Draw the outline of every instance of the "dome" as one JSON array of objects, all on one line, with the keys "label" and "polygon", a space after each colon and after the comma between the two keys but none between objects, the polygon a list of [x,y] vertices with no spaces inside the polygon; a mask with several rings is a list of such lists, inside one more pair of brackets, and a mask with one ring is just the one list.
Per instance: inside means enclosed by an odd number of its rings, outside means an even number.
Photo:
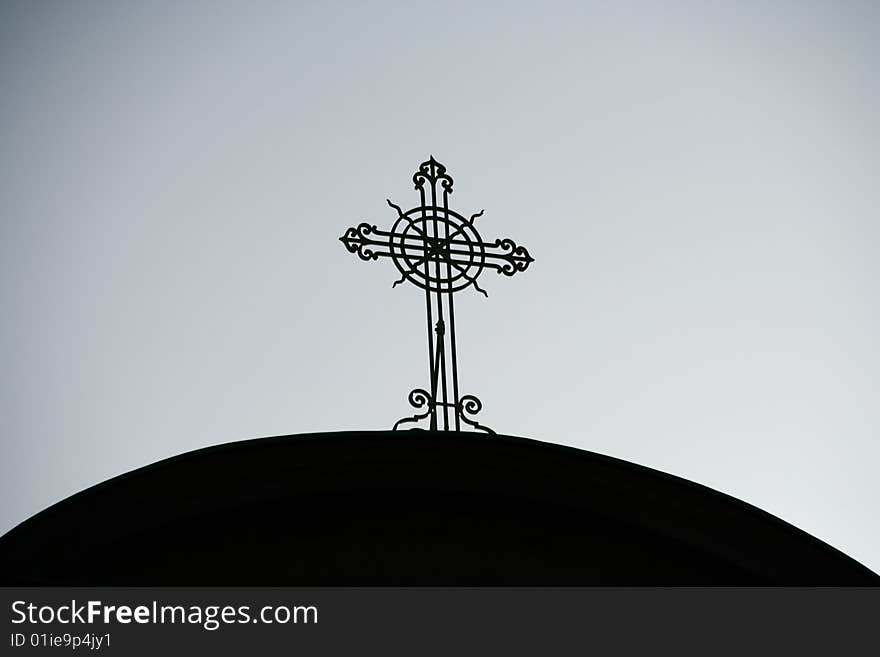
[{"label": "dome", "polygon": [[807,585],[878,585],[880,577],[830,546],[760,509],[700,485],[644,467],[586,451],[511,436],[415,431],[399,432],[345,432],[286,436],[236,442],[194,451],[118,476],[66,499],[27,520],[0,539],[0,581],[8,585]]}]

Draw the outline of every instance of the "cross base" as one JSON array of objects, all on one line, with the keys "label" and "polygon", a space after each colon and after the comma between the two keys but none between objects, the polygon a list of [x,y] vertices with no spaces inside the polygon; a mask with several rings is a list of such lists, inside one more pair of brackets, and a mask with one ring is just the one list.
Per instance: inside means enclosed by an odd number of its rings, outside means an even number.
[{"label": "cross base", "polygon": [[399,419],[393,426],[393,430],[397,431],[402,424],[415,423],[430,417],[430,430],[434,431],[438,430],[437,409],[446,407],[454,410],[456,418],[474,428],[489,434],[496,434],[494,430],[468,417],[468,415],[475,415],[482,410],[482,402],[475,395],[463,395],[457,403],[439,401],[435,398],[432,398],[431,393],[421,388],[416,388],[409,393],[408,400],[411,406],[418,409],[426,407],[425,412]]}]

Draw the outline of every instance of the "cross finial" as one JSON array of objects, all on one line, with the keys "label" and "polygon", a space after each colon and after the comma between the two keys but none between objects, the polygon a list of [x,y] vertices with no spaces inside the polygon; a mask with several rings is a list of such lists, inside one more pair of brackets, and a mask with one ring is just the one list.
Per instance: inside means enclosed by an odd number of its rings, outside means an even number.
[{"label": "cross finial", "polygon": [[431,155],[415,172],[412,179],[419,196],[419,204],[405,212],[390,200],[386,201],[399,215],[390,230],[385,231],[365,222],[348,229],[340,239],[348,251],[365,260],[376,260],[382,257],[391,258],[401,276],[391,287],[407,281],[424,290],[427,318],[430,391],[418,387],[409,393],[409,403],[420,412],[396,422],[393,428],[427,419],[431,430],[461,430],[461,422],[489,433],[495,432],[470,418],[482,409],[482,403],[474,395],[459,395],[455,329],[454,294],[470,287],[487,296],[476,280],[487,269],[509,276],[526,269],[533,260],[528,251],[507,238],[484,243],[473,223],[484,211],[472,214],[469,219],[449,208],[448,199],[453,190],[453,180],[444,166]]}]

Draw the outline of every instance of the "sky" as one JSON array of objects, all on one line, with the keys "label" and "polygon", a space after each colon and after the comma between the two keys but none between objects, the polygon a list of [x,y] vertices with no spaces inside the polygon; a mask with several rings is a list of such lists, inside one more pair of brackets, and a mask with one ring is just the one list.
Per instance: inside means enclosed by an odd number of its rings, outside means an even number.
[{"label": "sky", "polygon": [[4,2],[0,8],[0,411],[0,533],[83,488],[166,457],[206,446],[258,437],[321,431],[386,429],[411,411],[406,393],[427,383],[423,294],[413,286],[390,287],[398,277],[391,261],[362,262],[337,241],[345,229],[362,221],[390,227],[396,215],[385,198],[407,208],[417,204],[411,174],[431,154],[446,165],[456,182],[450,205],[466,217],[484,208],[478,227],[485,240],[506,236],[527,247],[536,262],[512,278],[483,273],[487,299],[470,288],[456,297],[460,387],[484,401],[480,420],[498,431],[607,454],[699,482],[772,512],[880,572],[880,378],[880,230],[876,216],[880,201],[880,5],[872,2],[263,2],[156,2]]}]

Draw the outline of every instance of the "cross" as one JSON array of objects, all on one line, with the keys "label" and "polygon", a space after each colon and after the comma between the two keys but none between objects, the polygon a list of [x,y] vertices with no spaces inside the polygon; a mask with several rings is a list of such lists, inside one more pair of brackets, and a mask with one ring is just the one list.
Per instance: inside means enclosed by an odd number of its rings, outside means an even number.
[{"label": "cross", "polygon": [[427,419],[431,430],[439,429],[461,431],[461,422],[488,433],[495,432],[470,417],[482,411],[482,403],[474,394],[459,395],[453,295],[469,287],[488,297],[476,280],[486,268],[509,277],[526,269],[533,260],[526,249],[507,238],[485,243],[476,229],[475,220],[484,214],[482,210],[467,218],[449,208],[448,199],[453,190],[453,180],[444,166],[432,157],[421,164],[412,178],[420,198],[419,205],[405,211],[387,199],[388,204],[399,215],[389,231],[365,222],[347,229],[340,239],[348,251],[367,261],[384,257],[391,258],[401,276],[391,287],[407,281],[424,290],[427,322],[429,389],[417,388],[409,392],[408,401],[417,411],[414,415],[397,420],[393,428]]}]

